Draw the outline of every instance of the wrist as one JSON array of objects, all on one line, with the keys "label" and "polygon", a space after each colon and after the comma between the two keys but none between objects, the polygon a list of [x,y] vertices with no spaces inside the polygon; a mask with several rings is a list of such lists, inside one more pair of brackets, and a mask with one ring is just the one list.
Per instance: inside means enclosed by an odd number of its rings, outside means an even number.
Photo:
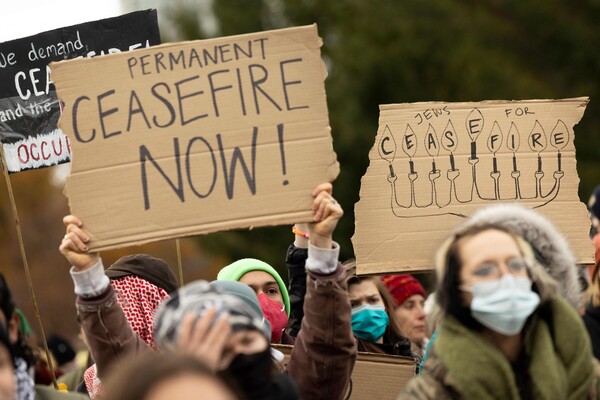
[{"label": "wrist", "polygon": [[309,240],[309,243],[313,246],[323,249],[331,249],[332,247],[333,242],[332,237],[331,235],[321,235],[313,232]]},{"label": "wrist", "polygon": [[295,236],[294,241],[294,245],[299,248],[308,248],[309,239],[310,235],[308,233],[308,229],[304,228],[303,228],[302,224],[299,225],[297,224],[292,227],[292,232],[293,232]]}]

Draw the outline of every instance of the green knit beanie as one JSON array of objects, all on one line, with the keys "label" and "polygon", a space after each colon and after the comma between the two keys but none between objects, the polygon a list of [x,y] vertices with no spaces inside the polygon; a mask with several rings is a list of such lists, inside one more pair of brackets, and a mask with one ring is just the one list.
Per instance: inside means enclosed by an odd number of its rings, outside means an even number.
[{"label": "green knit beanie", "polygon": [[278,285],[282,296],[287,315],[289,318],[290,310],[290,304],[288,291],[282,279],[276,270],[268,264],[259,260],[250,258],[246,258],[237,261],[221,269],[217,276],[217,280],[239,281],[240,278],[247,273],[253,271],[263,271],[269,274],[274,278]]}]

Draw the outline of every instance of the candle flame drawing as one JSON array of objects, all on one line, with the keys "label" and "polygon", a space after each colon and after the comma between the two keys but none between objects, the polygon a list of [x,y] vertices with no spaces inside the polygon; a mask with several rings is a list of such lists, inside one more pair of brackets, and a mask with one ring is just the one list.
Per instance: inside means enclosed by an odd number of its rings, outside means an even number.
[{"label": "candle flame drawing", "polygon": [[507,136],[507,140],[506,144],[508,149],[515,153],[517,152],[520,146],[520,135],[518,130],[514,122],[512,122]]},{"label": "candle flame drawing", "polygon": [[484,126],[484,118],[481,112],[475,107],[469,114],[466,120],[466,128],[472,142],[475,142],[482,131]]},{"label": "candle flame drawing", "polygon": [[566,125],[562,120],[558,120],[557,124],[553,129],[550,135],[550,144],[555,148],[559,150],[564,149],[568,142],[570,137],[569,130]]},{"label": "candle flame drawing", "polygon": [[439,155],[439,147],[440,147],[438,138],[435,130],[430,123],[424,140],[425,148],[427,152],[431,157],[435,157]]},{"label": "candle flame drawing", "polygon": [[490,151],[495,155],[500,148],[502,144],[503,138],[503,134],[498,123],[495,121],[488,137],[487,146]]},{"label": "candle flame drawing", "polygon": [[402,149],[404,153],[412,159],[415,156],[417,148],[417,139],[415,134],[409,123],[407,126],[403,138],[402,145]]},{"label": "candle flame drawing", "polygon": [[447,124],[441,139],[441,145],[446,151],[451,152],[457,151],[456,150],[458,143],[456,131],[453,125],[450,119]]},{"label": "candle flame drawing", "polygon": [[391,130],[388,125],[386,125],[383,133],[379,142],[378,150],[381,158],[391,163],[394,159],[396,154],[397,145],[393,135],[392,134]]},{"label": "candle flame drawing", "polygon": [[536,120],[533,128],[529,136],[528,144],[531,150],[539,153],[543,151],[547,146],[547,140],[545,132],[538,120]]}]

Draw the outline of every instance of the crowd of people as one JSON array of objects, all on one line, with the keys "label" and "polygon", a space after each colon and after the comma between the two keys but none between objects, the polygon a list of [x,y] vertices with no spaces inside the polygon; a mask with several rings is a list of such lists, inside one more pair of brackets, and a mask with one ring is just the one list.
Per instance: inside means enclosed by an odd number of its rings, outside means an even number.
[{"label": "crowd of people", "polygon": [[[66,399],[149,400],[180,399],[250,400],[259,399],[346,399],[358,351],[405,357],[414,363],[414,376],[397,396],[402,399],[600,399],[600,185],[588,203],[592,227],[590,236],[596,247],[595,265],[588,269],[578,265],[564,236],[539,212],[517,205],[497,205],[482,209],[469,218],[441,245],[436,255],[434,287],[420,275],[357,276],[355,260],[339,261],[339,246],[333,239],[334,230],[344,211],[332,195],[332,184],[320,184],[313,193],[313,222],[293,226],[293,242],[286,252],[287,283],[274,267],[256,258],[244,258],[223,267],[213,281],[196,281],[180,286],[168,263],[147,254],[126,255],[105,269],[100,254],[88,250],[90,240],[84,221],[70,214],[63,219],[67,231],[58,249],[70,264],[78,321],[89,355],[77,367],[74,352],[61,338],[50,338],[51,361],[28,341],[30,327],[13,300],[8,283],[0,273],[0,399]],[[59,390],[54,389],[51,374],[61,370]],[[287,358],[277,345],[292,345]]]}]

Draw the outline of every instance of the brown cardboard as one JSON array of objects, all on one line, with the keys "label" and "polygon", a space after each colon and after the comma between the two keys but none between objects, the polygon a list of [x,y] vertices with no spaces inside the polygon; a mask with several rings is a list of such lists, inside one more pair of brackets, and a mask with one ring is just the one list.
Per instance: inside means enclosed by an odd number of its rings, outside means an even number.
[{"label": "brown cardboard", "polygon": [[66,104],[59,126],[70,138],[73,152],[72,171],[65,190],[73,214],[81,217],[91,234],[91,249],[100,250],[164,239],[228,229],[292,223],[310,219],[311,192],[318,183],[334,180],[340,170],[332,146],[324,86],[326,70],[320,56],[321,42],[316,25],[207,40],[169,44],[95,59],[67,61],[52,64],[52,75],[59,97]]},{"label": "brown cardboard", "polygon": [[386,105],[380,106],[379,126],[375,144],[369,153],[370,165],[361,182],[360,199],[355,208],[356,227],[353,243],[357,260],[357,273],[363,274],[433,269],[435,251],[452,230],[481,207],[500,202],[518,202],[547,216],[567,238],[580,263],[593,262],[593,247],[588,235],[590,223],[585,205],[579,201],[573,127],[579,122],[589,101],[587,97],[559,100],[489,101],[474,103],[448,103],[436,102]]},{"label": "brown cardboard", "polygon": [[[356,400],[395,400],[403,389],[405,388],[408,382],[414,375],[416,367],[416,361],[412,358],[371,353],[359,352],[357,358],[351,378],[351,385],[343,399]],[[288,363],[293,346],[285,345],[271,345],[284,354],[284,365]]]}]

